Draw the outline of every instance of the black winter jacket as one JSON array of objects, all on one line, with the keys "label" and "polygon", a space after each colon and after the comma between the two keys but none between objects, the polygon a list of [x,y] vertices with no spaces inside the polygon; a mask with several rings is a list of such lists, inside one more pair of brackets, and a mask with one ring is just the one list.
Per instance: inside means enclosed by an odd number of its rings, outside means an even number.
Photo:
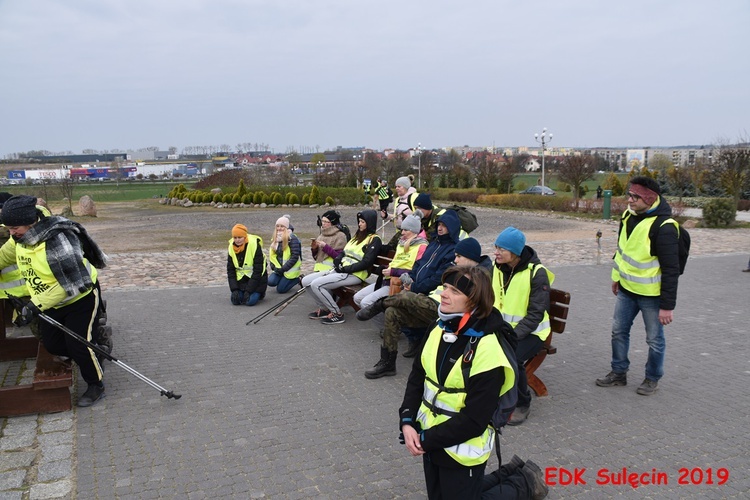
[{"label": "black winter jacket", "polygon": [[[265,266],[261,239],[256,237],[256,251],[253,260],[253,271],[251,277],[244,277],[239,282],[236,278],[236,269],[231,255],[227,255],[227,274],[230,291],[241,290],[251,293],[257,292],[264,296],[267,288],[267,274]],[[237,255],[237,260],[240,265],[245,263],[247,245],[244,250]],[[254,237],[250,235],[247,237]]]}]

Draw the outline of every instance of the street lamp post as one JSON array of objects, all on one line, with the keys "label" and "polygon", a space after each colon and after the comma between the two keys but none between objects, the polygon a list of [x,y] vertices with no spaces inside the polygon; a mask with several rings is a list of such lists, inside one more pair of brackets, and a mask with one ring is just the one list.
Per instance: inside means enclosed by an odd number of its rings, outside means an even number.
[{"label": "street lamp post", "polygon": [[421,177],[421,150],[422,150],[421,146],[421,142],[419,142],[417,147],[418,161],[418,190],[422,190]]},{"label": "street lamp post", "polygon": [[535,133],[534,136],[536,141],[542,145],[542,170],[541,185],[545,187],[545,150],[546,144],[552,140],[553,136],[551,133],[547,134],[547,129],[543,128],[541,135]]}]

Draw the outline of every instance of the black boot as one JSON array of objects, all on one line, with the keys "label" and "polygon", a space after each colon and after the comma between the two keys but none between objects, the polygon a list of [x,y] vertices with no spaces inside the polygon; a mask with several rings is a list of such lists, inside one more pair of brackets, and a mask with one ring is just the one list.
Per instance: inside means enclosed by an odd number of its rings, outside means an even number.
[{"label": "black boot", "polygon": [[374,368],[365,372],[365,377],[369,379],[376,379],[385,376],[392,376],[396,375],[396,365],[397,351],[390,351],[385,347],[381,347],[381,358],[374,367]]},{"label": "black boot", "polygon": [[544,479],[544,474],[537,464],[528,459],[522,468],[518,469],[526,481],[529,488],[529,492],[531,500],[540,500],[546,497],[549,490]]},{"label": "black boot", "polygon": [[385,311],[384,300],[388,297],[384,297],[377,300],[372,304],[364,308],[359,310],[356,314],[357,319],[361,321],[366,321]]},{"label": "black boot", "polygon": [[408,347],[406,351],[401,355],[406,358],[411,358],[415,357],[418,352],[420,343],[416,341],[413,341],[409,340]]}]

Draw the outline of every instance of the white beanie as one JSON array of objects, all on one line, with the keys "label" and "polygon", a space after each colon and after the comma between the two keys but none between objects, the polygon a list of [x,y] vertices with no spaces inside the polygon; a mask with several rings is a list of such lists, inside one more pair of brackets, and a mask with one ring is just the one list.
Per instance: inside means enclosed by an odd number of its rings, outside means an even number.
[{"label": "white beanie", "polygon": [[396,186],[401,186],[407,189],[411,188],[411,182],[408,177],[404,176],[398,178],[395,183]]},{"label": "white beanie", "polygon": [[290,219],[289,221],[290,216],[288,215],[283,215],[283,216],[277,219],[276,223],[277,227],[279,225],[285,226],[283,227],[289,228],[290,226]]}]

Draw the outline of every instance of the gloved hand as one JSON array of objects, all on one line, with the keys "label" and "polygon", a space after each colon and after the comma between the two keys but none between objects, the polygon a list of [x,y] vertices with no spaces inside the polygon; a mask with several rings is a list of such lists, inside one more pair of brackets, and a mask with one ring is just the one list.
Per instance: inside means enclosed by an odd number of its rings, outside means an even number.
[{"label": "gloved hand", "polygon": [[231,295],[231,299],[232,303],[238,303],[241,301],[242,297],[242,292],[238,289],[236,290],[232,290]]},{"label": "gloved hand", "polygon": [[29,301],[22,309],[16,318],[14,322],[17,326],[24,326],[30,323],[40,314],[40,310],[33,302]]}]

